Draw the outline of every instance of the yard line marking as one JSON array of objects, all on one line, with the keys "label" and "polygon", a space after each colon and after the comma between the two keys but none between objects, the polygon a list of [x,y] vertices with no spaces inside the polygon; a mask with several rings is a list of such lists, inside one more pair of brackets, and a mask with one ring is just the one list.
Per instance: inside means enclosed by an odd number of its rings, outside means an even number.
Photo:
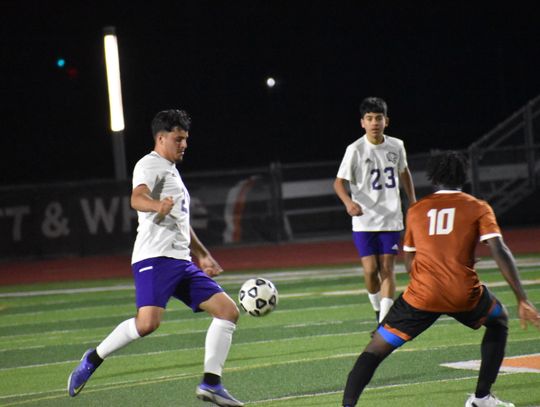
[{"label": "yard line marking", "polygon": [[[246,342],[239,342],[235,343],[235,349],[248,346],[257,346],[270,343],[275,344],[276,342],[305,341],[310,339],[347,336],[362,336],[371,331],[370,329],[364,331],[344,332],[305,336],[298,336],[274,339],[262,340]],[[144,357],[179,352],[183,352],[204,351],[204,346],[194,346],[196,347],[170,349],[166,350],[123,355],[112,355],[106,359]],[[393,353],[404,352],[419,352],[439,350],[443,350],[460,347],[478,345],[478,341],[466,342],[457,344],[417,348],[413,347],[414,344],[407,348],[399,348]],[[53,366],[63,364],[76,364],[81,360],[71,360],[29,365],[16,366],[4,368],[0,368],[0,372]],[[358,353],[346,353],[302,360],[277,362],[263,365],[261,367],[271,366],[286,363],[300,363],[304,361],[318,360],[354,356],[358,356]],[[537,340],[532,338],[523,338],[510,341],[513,343],[526,342]],[[239,367],[230,367],[225,369],[233,370],[240,369]],[[258,367],[258,365],[250,365],[250,367]],[[435,324],[432,329],[438,328]]]},{"label": "yard line marking", "polygon": [[[130,285],[115,285],[117,286],[105,287],[98,287],[71,289],[62,289],[39,291],[22,292],[0,293],[0,298],[10,298],[38,296],[43,295],[66,294],[73,294],[99,292],[105,292],[135,289]],[[357,289],[353,290],[346,290],[322,292],[313,292],[289,293],[280,295],[281,298],[291,298],[311,296],[336,296],[358,294],[363,294],[367,293],[367,289]],[[481,282],[489,287],[498,287],[507,286],[508,284],[503,281],[497,282]],[[521,281],[523,285],[531,285],[540,284],[540,279],[525,279]],[[407,286],[400,286],[395,288],[399,291],[404,290]],[[333,274],[332,278],[338,277]],[[94,307],[85,307],[89,309]]]},{"label": "yard line marking", "polygon": [[[294,270],[286,270],[267,272],[254,270],[252,273],[240,272],[233,272],[218,277],[216,281],[226,283],[240,283],[244,281],[251,275],[255,275],[268,278],[272,281],[292,281],[300,279],[304,281],[331,279],[338,277],[355,276],[353,275],[362,276],[361,267],[359,266],[351,266],[334,268],[330,267],[326,268],[322,268]],[[62,294],[71,294],[114,291],[134,289],[133,284],[117,284],[119,285],[96,287],[82,288],[58,289],[0,293],[0,298],[21,297]],[[536,258],[516,259],[518,267],[531,267],[540,266],[540,261]],[[478,270],[486,269],[497,268],[495,261],[491,260],[481,260],[475,265]],[[405,268],[403,264],[397,264],[395,267],[395,273],[405,273]],[[521,270],[524,274],[527,270]]]}]

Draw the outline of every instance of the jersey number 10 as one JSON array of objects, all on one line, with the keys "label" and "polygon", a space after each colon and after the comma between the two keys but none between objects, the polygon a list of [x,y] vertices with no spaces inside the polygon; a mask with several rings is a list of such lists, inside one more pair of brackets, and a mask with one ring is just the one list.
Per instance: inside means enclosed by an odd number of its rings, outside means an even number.
[{"label": "jersey number 10", "polygon": [[429,218],[429,235],[446,235],[451,233],[453,229],[454,224],[455,212],[455,208],[447,208],[439,210],[433,209],[429,210],[427,214]]}]

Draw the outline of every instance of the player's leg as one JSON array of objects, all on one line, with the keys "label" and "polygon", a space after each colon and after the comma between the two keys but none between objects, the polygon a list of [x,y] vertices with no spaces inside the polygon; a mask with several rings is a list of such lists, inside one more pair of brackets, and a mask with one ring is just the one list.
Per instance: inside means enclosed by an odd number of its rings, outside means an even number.
[{"label": "player's leg", "polygon": [[369,300],[376,315],[377,322],[379,323],[381,306],[381,289],[379,273],[379,268],[378,257],[374,254],[369,256],[365,256],[361,258],[361,262],[363,270],[365,285],[368,295]]},{"label": "player's leg", "polygon": [[110,354],[124,347],[133,341],[149,334],[155,330],[159,326],[164,309],[159,307],[151,306],[147,306],[139,309],[136,317],[126,320],[121,323],[94,349],[89,349],[83,356],[79,364],[70,375],[68,379],[68,392],[72,397],[77,395],[83,388],[86,383],[94,372]]},{"label": "player's leg", "polygon": [[381,289],[380,282],[378,257],[376,254],[378,250],[378,245],[375,232],[353,232],[353,240],[360,256],[363,271],[366,290],[368,291],[368,297],[376,316],[377,323],[379,322],[380,312]]},{"label": "player's leg", "polygon": [[231,346],[233,334],[236,328],[236,323],[239,316],[239,312],[237,307],[233,300],[224,292],[220,292],[215,294],[208,300],[200,304],[200,308],[210,314],[213,318],[206,335],[205,346],[204,374],[203,379],[196,390],[197,397],[203,400],[213,402],[220,406],[243,406],[244,404],[232,396],[222,385],[221,380],[223,368]]},{"label": "player's leg", "polygon": [[426,312],[418,310],[406,303],[400,295],[388,313],[385,324],[380,326],[371,340],[357,360],[348,376],[343,397],[342,405],[350,407],[355,406],[360,396],[364,389],[370,381],[381,362],[397,348],[420,334],[435,322],[439,314]]},{"label": "player's leg", "polygon": [[224,364],[228,355],[232,342],[232,337],[235,330],[239,314],[238,308],[232,299],[224,292],[220,292],[215,294],[208,300],[200,304],[200,308],[211,315],[213,319],[207,332],[205,344],[205,361],[204,365],[205,377],[205,382],[212,384],[219,384]]},{"label": "player's leg", "polygon": [[213,317],[207,332],[205,343],[204,376],[201,383],[197,386],[196,393],[197,397],[205,401],[209,401],[221,406],[243,406],[244,404],[231,396],[221,383],[223,368],[231,346],[233,334],[236,328],[236,323],[239,317],[239,311],[236,304],[215,281],[202,272],[199,268],[192,264],[185,272],[190,275],[177,290],[174,295],[191,307],[195,312],[204,311]]},{"label": "player's leg", "polygon": [[380,310],[380,316],[379,323],[383,320],[393,303],[396,288],[394,268],[395,268],[395,262],[398,251],[398,247],[400,236],[400,232],[379,232],[377,236],[379,244],[379,251],[380,255],[378,257],[381,293]]},{"label": "player's leg", "polygon": [[[158,328],[167,302],[173,292],[167,284],[163,284],[163,276],[175,278],[173,273],[161,273],[168,268],[167,262],[162,258],[155,258],[146,260],[133,264],[132,269],[135,283],[136,297],[136,303],[138,310],[136,317],[123,321],[94,349],[90,349],[86,351],[77,367],[73,370],[68,379],[68,392],[72,397],[77,395],[84,387],[87,382],[106,357],[136,340],[151,333]],[[161,289],[157,287],[166,287]]]},{"label": "player's leg", "polygon": [[342,405],[349,407],[355,406],[360,396],[364,389],[370,382],[376,370],[382,361],[398,347],[385,341],[383,337],[376,331],[370,342],[357,359],[352,369],[348,374],[343,396]]},{"label": "player's leg", "polygon": [[491,395],[491,389],[497,378],[504,357],[507,340],[508,330],[508,315],[504,307],[497,298],[492,295],[485,286],[484,291],[477,307],[469,313],[458,314],[455,318],[462,323],[474,329],[478,329],[482,325],[486,327],[481,345],[481,364],[475,393],[467,400],[466,406],[475,406],[479,407],[488,406],[505,406],[510,407],[514,406],[512,403],[504,402]]},{"label": "player's leg", "polygon": [[379,257],[379,264],[381,265],[379,271],[381,284],[380,282],[381,289],[380,312],[379,322],[382,322],[393,304],[393,299],[395,295],[396,286],[395,281],[394,267],[395,263],[395,255],[391,254],[385,254]]}]

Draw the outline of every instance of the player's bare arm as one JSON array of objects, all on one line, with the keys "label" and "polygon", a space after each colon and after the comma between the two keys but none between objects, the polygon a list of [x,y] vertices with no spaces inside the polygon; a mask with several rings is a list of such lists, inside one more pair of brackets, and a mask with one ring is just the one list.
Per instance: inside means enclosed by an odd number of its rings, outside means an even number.
[{"label": "player's bare arm", "polygon": [[171,197],[164,198],[163,200],[156,200],[151,197],[150,191],[148,187],[144,184],[140,185],[133,189],[131,197],[131,204],[132,208],[138,211],[145,212],[156,212],[163,217],[169,214],[174,204],[173,198]]},{"label": "player's bare arm", "polygon": [[412,262],[415,256],[415,252],[409,252],[405,251],[404,254],[404,262],[405,268],[407,273],[410,275]]},{"label": "player's bare arm", "polygon": [[208,276],[213,277],[217,276],[223,272],[223,269],[216,260],[215,260],[207,249],[198,238],[192,227],[190,227],[191,243],[191,251],[194,256],[198,259],[199,266]]},{"label": "player's bare arm", "polygon": [[400,180],[401,184],[403,187],[408,198],[409,205],[411,205],[416,202],[416,198],[412,176],[408,168],[409,167],[406,167],[403,172],[400,173]]},{"label": "player's bare arm", "polygon": [[518,312],[520,320],[520,325],[524,330],[527,326],[527,322],[540,329],[540,314],[534,305],[528,301],[527,296],[522,286],[519,276],[518,270],[514,259],[510,250],[503,241],[501,237],[497,236],[486,241],[490,249],[492,255],[503,275],[515,294],[518,305]]},{"label": "player's bare arm", "polygon": [[347,180],[341,178],[337,178],[334,182],[334,189],[336,193],[345,206],[348,214],[351,216],[359,216],[363,214],[363,212],[359,204],[352,200],[346,187]]}]

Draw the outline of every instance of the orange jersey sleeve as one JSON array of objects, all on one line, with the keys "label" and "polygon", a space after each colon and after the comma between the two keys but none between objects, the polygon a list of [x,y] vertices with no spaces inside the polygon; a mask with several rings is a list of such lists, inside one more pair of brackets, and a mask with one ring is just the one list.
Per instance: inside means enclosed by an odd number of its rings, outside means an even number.
[{"label": "orange jersey sleeve", "polygon": [[482,240],[501,235],[493,210],[488,203],[463,192],[451,191],[442,191],[427,196],[410,207],[407,214],[406,231],[404,239],[404,251],[415,252],[415,256],[411,266],[410,282],[404,294],[404,299],[411,305],[422,310],[447,313],[467,311],[472,309],[477,303],[483,291],[477,274],[474,268],[474,256],[477,243]]}]

